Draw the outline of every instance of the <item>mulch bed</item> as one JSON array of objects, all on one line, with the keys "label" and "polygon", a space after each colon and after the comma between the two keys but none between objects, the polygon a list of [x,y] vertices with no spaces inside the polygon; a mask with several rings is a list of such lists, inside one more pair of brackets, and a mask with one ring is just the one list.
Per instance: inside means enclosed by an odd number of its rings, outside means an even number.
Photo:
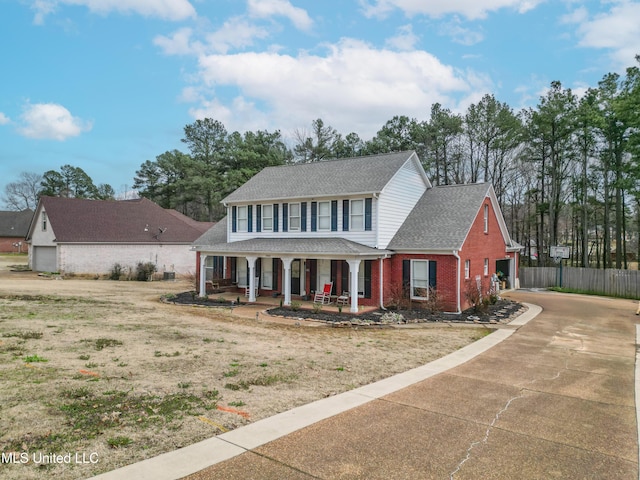
[{"label": "mulch bed", "polygon": [[[379,310],[357,314],[346,312],[339,313],[322,310],[316,312],[310,309],[302,308],[294,310],[288,307],[277,307],[266,310],[269,315],[298,319],[322,321],[337,325],[356,324],[360,325],[375,324],[396,324],[442,322],[495,324],[508,322],[525,311],[526,307],[519,303],[504,299],[500,299],[494,304],[488,305],[486,309],[478,311],[472,308],[459,314],[441,313],[443,312],[433,313],[423,309]],[[232,307],[248,304],[243,296],[238,297],[241,303],[227,301],[214,296],[204,297],[199,297],[193,292],[185,292],[162,298],[166,302],[184,305],[196,305],[214,307]]]},{"label": "mulch bed", "polygon": [[526,307],[519,303],[504,299],[500,299],[494,304],[488,306],[484,311],[477,311],[472,308],[459,314],[441,313],[443,312],[432,313],[423,309],[399,310],[378,310],[359,314],[330,312],[324,311],[314,312],[313,310],[301,309],[294,311],[286,307],[273,308],[266,311],[271,315],[310,320],[315,320],[336,323],[363,324],[396,324],[442,322],[477,323],[495,324],[508,322],[525,311]]}]

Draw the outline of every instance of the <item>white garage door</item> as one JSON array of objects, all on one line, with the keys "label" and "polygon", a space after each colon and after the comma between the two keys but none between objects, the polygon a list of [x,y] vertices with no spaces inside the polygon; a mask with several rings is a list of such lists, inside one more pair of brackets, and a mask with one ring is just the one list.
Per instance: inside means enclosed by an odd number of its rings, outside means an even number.
[{"label": "white garage door", "polygon": [[34,271],[49,272],[57,272],[56,251],[56,247],[47,247],[37,246],[33,248],[33,257],[32,268]]}]

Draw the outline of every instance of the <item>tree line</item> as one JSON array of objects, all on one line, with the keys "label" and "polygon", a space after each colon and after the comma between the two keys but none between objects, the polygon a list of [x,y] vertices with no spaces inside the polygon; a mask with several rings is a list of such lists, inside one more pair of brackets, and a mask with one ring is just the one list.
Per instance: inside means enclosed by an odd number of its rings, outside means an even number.
[{"label": "tree line", "polygon": [[[279,131],[229,132],[221,122],[207,117],[185,126],[182,141],[189,152],[168,151],[142,163],[135,176],[133,187],[140,194],[167,208],[174,208],[196,219],[214,221],[220,219],[225,213],[220,201],[266,166],[270,166],[407,150],[416,150],[432,183],[436,186],[480,182],[492,182],[512,237],[524,246],[524,265],[550,265],[550,246],[563,245],[572,247],[572,264],[578,266],[627,268],[629,260],[640,256],[638,233],[640,220],[640,68],[632,66],[622,75],[608,72],[596,86],[579,96],[557,81],[552,82],[535,107],[517,111],[488,94],[459,115],[437,103],[431,106],[428,118],[422,120],[398,115],[386,122],[372,139],[364,140],[354,131],[345,135],[318,119],[312,121],[310,128],[295,130],[292,141],[286,142]],[[38,193],[89,198],[113,198],[113,190],[107,185],[94,186],[81,170],[67,165],[58,172],[45,172]],[[5,202],[10,195],[6,187]]]}]

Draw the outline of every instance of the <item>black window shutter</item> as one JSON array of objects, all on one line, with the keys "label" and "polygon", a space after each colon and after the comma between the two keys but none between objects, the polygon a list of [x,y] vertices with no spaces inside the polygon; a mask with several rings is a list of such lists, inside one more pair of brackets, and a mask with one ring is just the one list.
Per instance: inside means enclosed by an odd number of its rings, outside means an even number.
[{"label": "black window shutter", "polygon": [[231,279],[232,283],[236,283],[237,267],[237,257],[231,257],[230,261],[231,273]]},{"label": "black window shutter", "polygon": [[316,230],[317,232],[317,202],[311,202],[311,231],[315,232]]},{"label": "black window shutter", "polygon": [[[260,282],[261,274],[261,258],[259,258],[256,260],[255,267],[255,274],[254,276],[258,278]],[[255,285],[258,287],[259,287],[259,285]]]},{"label": "black window shutter", "polygon": [[370,198],[366,198],[365,201],[365,215],[364,219],[365,225],[365,231],[371,231],[372,229],[372,199]]},{"label": "black window shutter", "polygon": [[272,262],[272,272],[273,280],[272,285],[273,285],[272,289],[277,291],[279,288],[278,282],[279,272],[279,259],[273,257]]},{"label": "black window shutter", "polygon": [[283,203],[282,206],[283,227],[282,229],[283,233],[288,231],[288,203]]},{"label": "black window shutter", "polygon": [[301,227],[300,227],[302,232],[306,232],[307,230],[307,202],[302,202],[301,205]]},{"label": "black window shutter", "polygon": [[338,208],[338,204],[337,200],[333,200],[331,203],[331,231],[337,231],[337,224]]},{"label": "black window shutter", "polygon": [[331,260],[330,275],[331,280],[332,284],[332,289],[331,294],[334,295],[336,294],[337,282],[337,271],[338,261],[336,260]]},{"label": "black window shutter", "polygon": [[343,226],[342,230],[345,231],[349,231],[349,200],[343,200]]},{"label": "black window shutter", "polygon": [[247,209],[247,230],[248,232],[252,232],[253,222],[252,216],[253,206],[248,204]]},{"label": "black window shutter", "polygon": [[232,206],[232,232],[236,232],[237,230],[237,208],[236,206]]},{"label": "black window shutter", "polygon": [[261,232],[261,205],[256,205],[256,232]]},{"label": "black window shutter", "polygon": [[278,232],[279,226],[278,205],[279,204],[274,204],[273,207],[273,230],[274,232]]},{"label": "black window shutter", "polygon": [[350,290],[349,279],[349,266],[348,262],[343,260],[342,262],[341,269],[341,289],[343,292],[348,291]]},{"label": "black window shutter", "polygon": [[404,259],[403,262],[402,273],[402,277],[403,289],[407,289],[407,291],[410,287],[411,279],[411,262],[412,261]]},{"label": "black window shutter", "polygon": [[437,262],[435,261],[429,261],[428,263],[429,275],[429,286],[434,289],[438,288],[437,287]]},{"label": "black window shutter", "polygon": [[317,260],[315,259],[311,259],[307,261],[307,264],[309,268],[310,276],[310,286],[309,290],[315,292],[317,288]]},{"label": "black window shutter", "polygon": [[371,283],[372,260],[364,260],[364,297],[370,300],[371,296],[371,287],[372,287]]}]

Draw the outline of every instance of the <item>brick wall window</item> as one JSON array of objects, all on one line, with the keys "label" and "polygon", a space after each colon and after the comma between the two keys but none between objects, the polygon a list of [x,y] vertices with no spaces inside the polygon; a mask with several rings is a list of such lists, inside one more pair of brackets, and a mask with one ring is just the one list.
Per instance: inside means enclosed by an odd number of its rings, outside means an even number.
[{"label": "brick wall window", "polygon": [[465,279],[469,279],[470,277],[470,260],[468,259],[466,260],[465,261]]}]

